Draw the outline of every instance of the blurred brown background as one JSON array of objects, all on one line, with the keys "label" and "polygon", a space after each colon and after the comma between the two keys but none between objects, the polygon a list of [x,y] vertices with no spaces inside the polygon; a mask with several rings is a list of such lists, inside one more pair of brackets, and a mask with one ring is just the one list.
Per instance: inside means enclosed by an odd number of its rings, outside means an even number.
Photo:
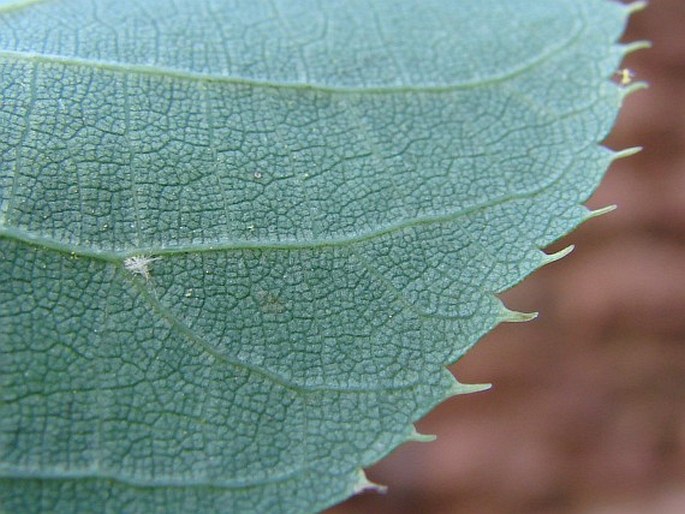
[{"label": "blurred brown background", "polygon": [[616,203],[619,210],[590,222],[551,249],[556,250],[574,242],[576,249],[569,257],[542,270],[504,296],[505,303],[518,310],[539,310],[541,316],[531,324],[502,324],[452,369],[461,382],[493,382],[490,392],[450,399],[418,424],[420,432],[438,434],[436,443],[407,443],[367,473],[372,480],[390,486],[387,495],[366,493],[330,510],[326,514],[684,514],[685,505],[685,0],[651,0],[649,8],[634,15],[623,41],[651,39],[654,48],[630,55],[624,64],[636,73],[636,79],[650,81],[650,89],[631,95],[607,144],[616,150],[641,144],[643,153],[615,163],[589,205],[594,208]]}]

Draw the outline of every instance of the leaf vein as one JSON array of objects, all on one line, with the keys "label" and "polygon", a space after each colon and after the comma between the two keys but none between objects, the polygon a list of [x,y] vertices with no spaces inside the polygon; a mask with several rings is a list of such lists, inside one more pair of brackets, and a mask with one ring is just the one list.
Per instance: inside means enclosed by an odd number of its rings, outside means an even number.
[{"label": "leaf vein", "polygon": [[260,87],[313,90],[327,93],[352,94],[362,92],[367,94],[429,92],[437,93],[476,88],[504,82],[528,72],[561,52],[578,41],[583,31],[583,24],[579,24],[568,37],[523,65],[500,74],[494,74],[486,78],[468,80],[442,85],[420,85],[348,87],[299,82],[276,82],[264,79],[258,79],[184,70],[167,66],[124,63],[52,54],[10,50],[0,50],[0,58],[46,64],[57,64],[65,66],[76,66],[122,73],[137,73],[137,74],[203,82],[215,82]]}]

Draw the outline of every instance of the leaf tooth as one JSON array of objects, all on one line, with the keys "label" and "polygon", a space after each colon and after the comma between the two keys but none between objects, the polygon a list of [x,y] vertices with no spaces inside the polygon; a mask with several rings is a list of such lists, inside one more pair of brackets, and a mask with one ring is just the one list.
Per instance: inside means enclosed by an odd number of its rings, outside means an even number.
[{"label": "leaf tooth", "polygon": [[618,206],[616,204],[612,204],[605,207],[594,210],[589,210],[585,217],[583,221],[587,221],[587,220],[601,216],[609,213],[617,209]]},{"label": "leaf tooth", "polygon": [[432,442],[436,440],[437,436],[433,434],[424,434],[419,432],[413,424],[411,427],[411,432],[407,439],[407,441],[419,442],[423,443]]},{"label": "leaf tooth", "polygon": [[638,91],[646,89],[649,87],[648,83],[643,81],[639,81],[630,84],[630,85],[620,87],[621,95],[621,99],[623,100],[632,94]]},{"label": "leaf tooth", "polygon": [[502,311],[500,315],[500,322],[525,322],[530,321],[536,318],[540,314],[537,312],[523,312],[511,310],[506,307],[507,306],[502,305]]},{"label": "leaf tooth", "polygon": [[473,384],[465,384],[458,382],[455,377],[454,382],[450,388],[447,392],[448,397],[451,397],[465,394],[469,394],[484,391],[490,389],[493,385],[489,383]]},{"label": "leaf tooth", "polygon": [[573,251],[575,247],[573,244],[568,246],[557,252],[550,254],[543,252],[543,258],[542,256],[541,267],[546,265],[557,261],[565,257]]},{"label": "leaf tooth", "polygon": [[364,470],[360,469],[358,473],[358,480],[354,488],[354,494],[358,494],[365,491],[369,491],[376,492],[384,495],[387,491],[387,486],[375,483],[369,480]]},{"label": "leaf tooth", "polygon": [[612,156],[612,160],[616,160],[629,157],[634,155],[642,151],[643,147],[641,146],[634,146],[636,147],[631,147],[618,151],[614,152]]},{"label": "leaf tooth", "polygon": [[646,8],[649,3],[645,0],[637,0],[625,5],[626,12],[629,14],[633,14]]},{"label": "leaf tooth", "polygon": [[651,41],[647,40],[638,40],[628,43],[618,45],[623,51],[625,55],[629,54],[633,52],[645,49],[649,49],[653,46]]}]

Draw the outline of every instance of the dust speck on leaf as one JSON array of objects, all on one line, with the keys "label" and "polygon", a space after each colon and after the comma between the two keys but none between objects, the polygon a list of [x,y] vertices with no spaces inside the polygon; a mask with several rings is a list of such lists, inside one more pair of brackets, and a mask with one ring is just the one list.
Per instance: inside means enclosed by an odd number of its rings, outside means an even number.
[{"label": "dust speck on leaf", "polygon": [[139,255],[126,258],[123,263],[126,270],[127,270],[133,274],[141,276],[146,280],[149,280],[150,276],[150,271],[149,267],[151,263],[160,259],[159,257],[151,257],[143,255]]},{"label": "dust speck on leaf", "polygon": [[615,73],[618,79],[619,85],[626,86],[632,83],[635,76],[635,72],[634,72],[628,68],[622,68]]}]

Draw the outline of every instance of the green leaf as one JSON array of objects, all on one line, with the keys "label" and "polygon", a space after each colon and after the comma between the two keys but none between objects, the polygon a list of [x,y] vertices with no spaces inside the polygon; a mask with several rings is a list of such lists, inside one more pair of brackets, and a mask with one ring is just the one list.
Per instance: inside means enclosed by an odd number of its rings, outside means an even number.
[{"label": "green leaf", "polygon": [[633,7],[602,0],[241,1],[13,0],[0,2],[0,352],[0,503],[7,512],[246,513],[299,513],[320,510],[370,485],[361,470],[407,440],[420,439],[411,424],[447,397],[479,388],[458,384],[446,369],[497,323],[527,318],[506,309],[495,296],[554,258],[539,250],[592,215],[583,205],[616,154],[600,146],[629,88],[609,80],[628,48],[615,44]]}]

